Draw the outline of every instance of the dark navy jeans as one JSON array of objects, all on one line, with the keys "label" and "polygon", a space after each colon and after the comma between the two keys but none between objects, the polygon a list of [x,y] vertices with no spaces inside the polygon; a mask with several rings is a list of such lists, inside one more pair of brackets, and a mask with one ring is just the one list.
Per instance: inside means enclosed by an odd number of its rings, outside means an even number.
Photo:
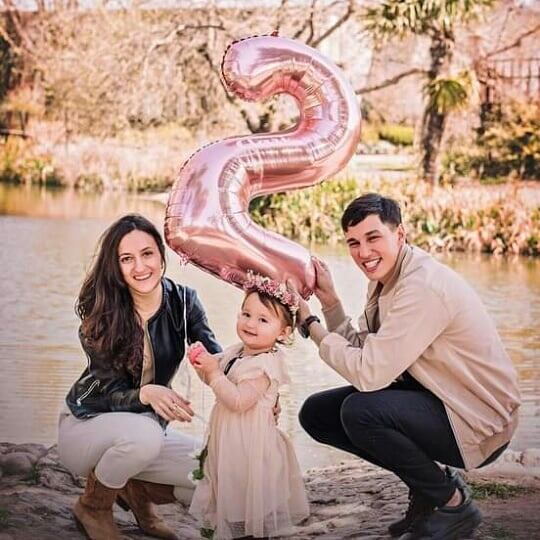
[{"label": "dark navy jeans", "polygon": [[[406,373],[405,380],[396,382],[381,391],[361,392],[352,386],[348,386],[318,393],[309,397],[303,405],[299,415],[300,423],[310,436],[319,442],[335,447],[358,456],[397,475],[413,493],[420,494],[432,501],[435,506],[443,506],[451,497],[456,488],[436,462],[463,469],[464,464],[446,412],[441,401]],[[494,460],[505,448],[501,448],[482,465]]]}]

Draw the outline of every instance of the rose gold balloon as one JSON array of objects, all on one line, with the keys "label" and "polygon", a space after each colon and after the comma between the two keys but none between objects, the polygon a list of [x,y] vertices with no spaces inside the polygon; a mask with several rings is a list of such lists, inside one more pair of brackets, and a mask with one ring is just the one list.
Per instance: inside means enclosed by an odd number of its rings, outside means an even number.
[{"label": "rose gold balloon", "polygon": [[171,191],[166,211],[165,234],[168,245],[181,256],[206,271],[238,286],[242,286],[248,269],[281,282],[291,279],[304,298],[311,294],[316,278],[309,251],[296,243],[253,223],[248,211],[250,200],[261,195],[312,186],[333,175],[346,165],[356,148],[360,134],[360,114],[356,96],[343,74],[334,64],[317,51],[299,42],[276,36],[250,37],[234,43],[226,51],[222,65],[223,78],[229,90],[245,100],[262,101],[280,93],[286,93],[296,98],[300,111],[300,119],[294,129],[283,132],[234,137],[214,143],[199,150],[183,165]]}]

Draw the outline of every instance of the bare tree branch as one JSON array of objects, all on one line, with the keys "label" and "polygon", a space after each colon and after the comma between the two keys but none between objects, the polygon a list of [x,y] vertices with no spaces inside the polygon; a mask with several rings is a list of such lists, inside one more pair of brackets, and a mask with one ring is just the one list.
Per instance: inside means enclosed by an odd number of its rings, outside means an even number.
[{"label": "bare tree branch", "polygon": [[286,6],[287,7],[288,0],[281,0],[281,3],[279,9],[278,7],[277,15],[277,19],[275,28],[275,32],[279,34],[280,26],[281,28],[282,19],[282,15],[285,11]]},{"label": "bare tree branch", "polygon": [[215,25],[211,24],[205,25],[187,25],[181,24],[172,29],[167,36],[160,40],[154,42],[148,50],[148,54],[150,54],[154,51],[160,47],[167,45],[173,42],[174,38],[180,35],[187,30],[200,30],[215,29],[225,31],[224,25]]},{"label": "bare tree branch", "polygon": [[354,4],[354,0],[349,0],[348,5],[347,11],[331,26],[322,34],[315,40],[308,45],[317,48],[320,44],[320,43],[330,36],[332,34],[348,20],[354,12],[355,8]]},{"label": "bare tree branch", "polygon": [[500,31],[497,32],[497,41],[494,48],[498,48],[507,26],[507,24],[510,18],[510,14],[514,11],[514,6],[510,6],[506,8],[504,18],[501,27]]},{"label": "bare tree branch", "polygon": [[297,30],[293,36],[293,39],[299,39],[300,37],[309,25],[311,20],[311,25],[313,25],[313,21],[312,20],[314,15],[313,10],[310,10],[310,17],[306,18],[302,26]]},{"label": "bare tree branch", "polygon": [[396,84],[403,79],[410,76],[417,75],[425,75],[429,72],[427,70],[419,68],[414,68],[407,71],[401,73],[393,77],[382,82],[372,86],[368,86],[354,90],[356,94],[364,94],[379,90]]},{"label": "bare tree branch", "polygon": [[503,47],[493,51],[489,52],[485,57],[488,58],[499,54],[507,51],[513,48],[519,47],[524,39],[533,35],[540,31],[540,23],[533,28],[529,30],[520,35],[511,43]]},{"label": "bare tree branch", "polygon": [[[278,100],[264,103],[245,103],[231,93],[223,93],[219,57],[229,42],[241,36],[268,33],[268,25],[275,23],[284,35],[293,35],[303,27],[302,39],[317,44],[328,37],[350,17],[355,0],[337,0],[330,2],[311,0],[303,5],[287,0],[276,2],[281,7],[272,9],[218,8],[216,2],[210,2],[207,8],[171,11],[148,10],[140,3],[114,10],[107,7],[109,0],[101,0],[100,6],[89,11],[66,9],[70,5],[76,5],[81,0],[43,0],[45,13],[35,13],[28,17],[22,12],[14,12],[32,42],[32,47],[26,47],[14,24],[8,19],[10,12],[6,8],[0,30],[20,58],[25,81],[36,88],[36,100],[42,100],[47,90],[49,98],[48,119],[66,124],[68,118],[71,131],[101,136],[119,132],[127,127],[143,128],[177,121],[189,130],[226,129],[258,132],[272,130],[289,120],[292,108]],[[16,6],[20,0],[0,0],[0,6]]]},{"label": "bare tree branch", "polygon": [[213,29],[225,31],[224,25],[215,25],[211,24],[203,25],[188,25],[180,24],[174,28],[163,38],[154,42],[147,51],[143,63],[143,78],[147,75],[150,57],[155,51],[161,47],[171,44],[175,38],[181,35],[185,30],[202,30]]},{"label": "bare tree branch", "polygon": [[317,0],[312,0],[308,22],[309,31],[308,36],[306,40],[306,43],[311,43],[314,37],[314,18]]},{"label": "bare tree branch", "polygon": [[22,48],[31,54],[34,49],[34,44],[27,32],[21,19],[20,12],[12,0],[2,0],[5,7],[5,16],[9,17],[12,22],[17,33],[21,41]]}]

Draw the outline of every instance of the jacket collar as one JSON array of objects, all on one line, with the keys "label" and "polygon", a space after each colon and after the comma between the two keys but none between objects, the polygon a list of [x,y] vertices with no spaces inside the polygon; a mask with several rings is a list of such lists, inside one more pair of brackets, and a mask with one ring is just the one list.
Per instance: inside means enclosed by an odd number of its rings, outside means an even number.
[{"label": "jacket collar", "polygon": [[389,278],[385,284],[382,287],[380,294],[383,295],[395,287],[396,283],[403,272],[403,270],[407,265],[412,256],[412,248],[408,244],[404,244],[400,249],[395,265]]},{"label": "jacket collar", "polygon": [[388,281],[384,284],[378,281],[369,283],[368,288],[368,299],[365,310],[365,314],[368,326],[372,331],[377,331],[379,326],[378,307],[378,303],[379,297],[384,295],[394,288],[403,270],[407,265],[412,256],[412,247],[405,243],[400,249],[396,262],[389,277]]},{"label": "jacket collar", "polygon": [[162,290],[162,295],[160,307],[158,309],[147,322],[150,323],[157,318],[167,304],[168,300],[169,290],[170,287],[167,279],[163,277],[161,280]]}]

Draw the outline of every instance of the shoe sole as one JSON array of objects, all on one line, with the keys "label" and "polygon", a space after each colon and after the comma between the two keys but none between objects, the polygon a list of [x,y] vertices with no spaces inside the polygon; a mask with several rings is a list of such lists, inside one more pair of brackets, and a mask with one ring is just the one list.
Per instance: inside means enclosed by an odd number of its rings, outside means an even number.
[{"label": "shoe sole", "polygon": [[451,529],[446,531],[442,534],[430,536],[423,536],[418,540],[456,540],[467,539],[471,537],[476,529],[480,524],[482,520],[482,515],[479,513],[473,517],[473,523],[469,520],[463,523],[459,523]]}]

